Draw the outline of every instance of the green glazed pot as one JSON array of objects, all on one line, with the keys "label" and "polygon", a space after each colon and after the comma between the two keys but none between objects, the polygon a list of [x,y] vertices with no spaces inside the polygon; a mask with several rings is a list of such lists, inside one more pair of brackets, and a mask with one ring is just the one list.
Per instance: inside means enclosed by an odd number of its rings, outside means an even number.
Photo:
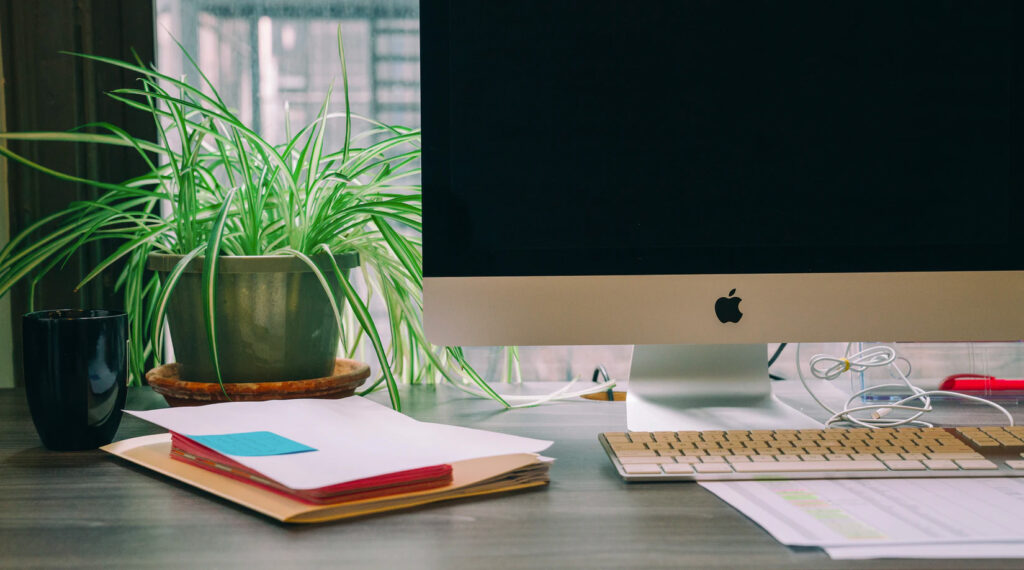
[{"label": "green glazed pot", "polygon": [[[216,329],[219,360],[223,382],[283,381],[318,378],[330,375],[333,369],[339,342],[338,328],[328,298],[316,276],[302,260],[288,256],[224,256],[218,261],[216,285]],[[209,350],[208,337],[204,323],[201,279],[203,257],[191,262],[177,283],[169,301],[166,315],[175,356],[183,381],[217,382]],[[183,256],[151,253],[148,266],[165,277]],[[327,259],[322,256],[316,262],[334,290],[335,298],[341,300],[340,286]],[[360,263],[354,251],[334,255],[338,265],[346,274]]]}]

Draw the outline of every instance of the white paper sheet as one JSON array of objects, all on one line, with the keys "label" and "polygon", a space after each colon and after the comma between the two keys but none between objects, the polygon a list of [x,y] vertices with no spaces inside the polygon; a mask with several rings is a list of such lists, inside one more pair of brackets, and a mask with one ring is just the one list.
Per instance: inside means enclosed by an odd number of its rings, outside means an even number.
[{"label": "white paper sheet", "polygon": [[[946,545],[956,557],[971,557],[983,543],[1024,543],[1024,478],[936,478],[932,479],[882,479],[836,480],[711,482],[700,483],[760,525],[782,543],[789,545],[832,547],[902,545]],[[950,545],[965,546],[962,550]]]},{"label": "white paper sheet", "polygon": [[259,402],[235,402],[128,413],[182,435],[209,435],[257,431],[269,431],[317,449],[316,452],[260,457],[230,456],[235,460],[293,489],[311,489],[388,473],[476,458],[519,453],[537,453],[549,447],[552,442],[448,425],[421,422],[366,399],[356,396],[337,400],[302,399]]},{"label": "white paper sheet", "polygon": [[945,559],[952,558],[1024,558],[1024,543],[953,543],[955,544],[899,545],[882,545],[827,547],[823,550],[834,560],[856,560],[886,558]]}]

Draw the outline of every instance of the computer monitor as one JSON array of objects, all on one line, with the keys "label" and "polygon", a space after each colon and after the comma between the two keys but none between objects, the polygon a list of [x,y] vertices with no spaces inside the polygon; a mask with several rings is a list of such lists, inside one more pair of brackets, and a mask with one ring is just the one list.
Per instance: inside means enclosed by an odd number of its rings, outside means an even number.
[{"label": "computer monitor", "polygon": [[[729,2],[714,0],[518,0],[514,2],[445,0],[421,2],[425,326],[429,340],[444,345],[636,344],[627,400],[630,429],[673,429],[674,411],[683,407],[715,423],[735,406],[771,409],[764,343],[822,341],[965,341],[1024,339],[1024,190],[1021,173],[1024,100],[1021,11],[1013,0],[980,2],[887,0],[796,0]],[[761,419],[746,409],[735,420],[750,426],[791,421],[769,409]]]}]

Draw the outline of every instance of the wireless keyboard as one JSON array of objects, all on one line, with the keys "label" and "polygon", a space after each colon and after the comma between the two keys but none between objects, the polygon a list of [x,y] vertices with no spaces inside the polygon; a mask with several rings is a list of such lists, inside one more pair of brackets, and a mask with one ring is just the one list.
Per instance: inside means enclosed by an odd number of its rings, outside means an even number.
[{"label": "wireless keyboard", "polygon": [[619,473],[626,481],[792,479],[926,477],[967,477],[1024,476],[1024,426],[1009,427],[901,428],[837,428],[782,430],[756,430],[601,433],[599,439]]}]

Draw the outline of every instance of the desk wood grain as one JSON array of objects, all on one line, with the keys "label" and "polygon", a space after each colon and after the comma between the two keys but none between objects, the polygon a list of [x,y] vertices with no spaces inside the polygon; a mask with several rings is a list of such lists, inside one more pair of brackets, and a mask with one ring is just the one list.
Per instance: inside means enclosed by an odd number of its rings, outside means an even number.
[{"label": "desk wood grain", "polygon": [[[0,390],[0,567],[148,568],[211,567],[238,568],[489,568],[771,568],[965,568],[1020,568],[1020,560],[955,561],[832,561],[818,549],[792,549],[779,544],[758,526],[697,485],[686,483],[626,484],[620,481],[597,441],[598,432],[624,429],[624,404],[583,401],[508,412],[500,411],[490,402],[470,399],[449,388],[416,387],[404,389],[404,405],[417,419],[477,427],[556,441],[547,453],[556,459],[549,489],[441,504],[412,511],[315,526],[292,526],[279,523],[97,451],[64,453],[43,450],[33,430],[22,390]],[[119,439],[159,432],[156,428],[126,416],[117,435]]]}]

